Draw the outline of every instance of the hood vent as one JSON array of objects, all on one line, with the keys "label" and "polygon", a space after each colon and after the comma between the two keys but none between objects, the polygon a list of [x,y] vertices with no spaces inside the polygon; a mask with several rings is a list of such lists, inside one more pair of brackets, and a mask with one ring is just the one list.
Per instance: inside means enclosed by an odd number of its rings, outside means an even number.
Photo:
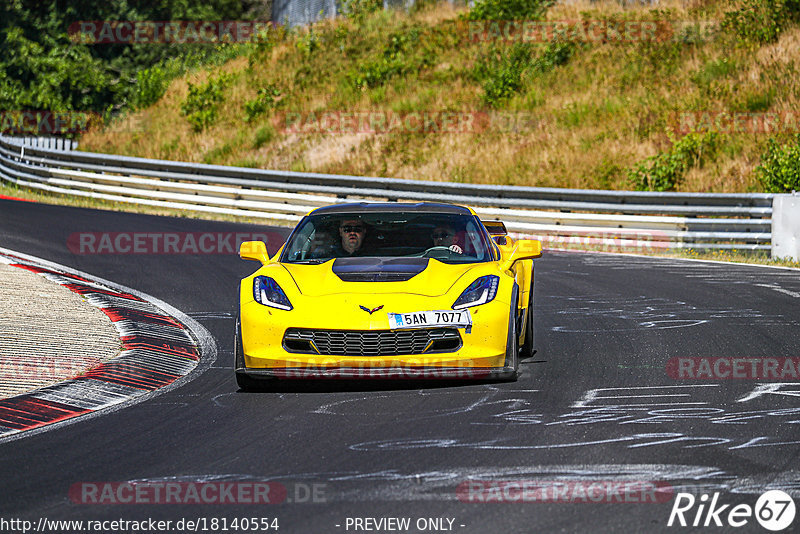
[{"label": "hood vent", "polygon": [[428,258],[398,258],[358,257],[356,258],[338,258],[333,262],[332,270],[342,281],[349,282],[400,282],[409,280],[426,269],[428,262]]}]

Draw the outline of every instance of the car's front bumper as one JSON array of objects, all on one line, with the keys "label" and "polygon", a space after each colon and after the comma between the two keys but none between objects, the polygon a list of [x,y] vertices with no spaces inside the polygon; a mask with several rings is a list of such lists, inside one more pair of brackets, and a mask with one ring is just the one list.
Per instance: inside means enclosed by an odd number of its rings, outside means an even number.
[{"label": "car's front bumper", "polygon": [[516,374],[513,368],[463,367],[412,367],[408,366],[378,367],[311,367],[307,366],[264,369],[243,368],[236,370],[237,374],[242,374],[254,379],[271,380],[286,380],[331,379],[352,380],[365,379],[398,380],[501,380],[514,378]]},{"label": "car's front bumper", "polygon": [[[394,296],[393,302],[385,297],[337,295],[329,297],[312,299],[299,299],[294,310],[286,311],[269,308],[253,301],[242,301],[241,306],[241,329],[244,364],[248,370],[281,371],[299,369],[311,375],[315,372],[325,375],[341,369],[350,369],[355,376],[398,374],[404,369],[432,369],[442,374],[458,374],[469,368],[489,375],[505,368],[510,306],[504,299],[498,298],[488,303],[471,308],[472,324],[470,329],[458,328],[462,344],[454,351],[432,351],[413,354],[387,354],[367,356],[358,351],[342,354],[301,353],[287,350],[283,343],[287,330],[296,329],[352,331],[385,331],[389,330],[388,312],[408,312],[449,307],[450,298],[438,302],[419,296]],[[375,313],[366,313],[358,307],[361,302],[371,309],[385,303],[385,308]],[[329,310],[326,314],[319,310]]]}]

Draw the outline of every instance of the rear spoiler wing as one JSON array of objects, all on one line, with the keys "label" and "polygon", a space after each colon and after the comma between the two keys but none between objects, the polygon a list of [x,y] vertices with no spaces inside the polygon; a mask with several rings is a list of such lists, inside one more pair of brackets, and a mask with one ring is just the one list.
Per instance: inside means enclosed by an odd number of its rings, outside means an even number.
[{"label": "rear spoiler wing", "polygon": [[506,236],[508,233],[506,227],[502,221],[481,221],[489,233],[493,238],[496,236]]},{"label": "rear spoiler wing", "polygon": [[490,235],[491,239],[496,243],[500,245],[507,245],[506,235],[507,237],[507,229],[502,221],[481,221],[487,230]]}]

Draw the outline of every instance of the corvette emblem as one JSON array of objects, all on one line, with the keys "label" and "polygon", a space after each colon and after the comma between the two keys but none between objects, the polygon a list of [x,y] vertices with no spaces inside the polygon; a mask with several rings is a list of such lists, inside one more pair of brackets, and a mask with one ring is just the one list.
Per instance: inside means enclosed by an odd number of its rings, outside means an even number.
[{"label": "corvette emblem", "polygon": [[358,306],[364,311],[368,312],[370,315],[377,311],[378,311],[384,307],[383,305],[382,305],[370,310],[370,309],[362,305]]}]

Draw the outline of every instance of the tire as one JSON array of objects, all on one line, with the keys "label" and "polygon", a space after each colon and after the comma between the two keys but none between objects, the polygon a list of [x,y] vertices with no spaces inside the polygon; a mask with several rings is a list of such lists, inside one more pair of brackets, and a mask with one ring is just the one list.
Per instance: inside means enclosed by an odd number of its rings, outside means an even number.
[{"label": "tire", "polygon": [[525,341],[524,341],[520,351],[520,358],[523,359],[533,356],[534,352],[534,339],[533,306],[533,287],[531,283],[531,290],[529,293],[525,325]]},{"label": "tire", "polygon": [[247,375],[244,370],[246,369],[244,358],[244,354],[242,341],[240,320],[237,316],[234,344],[234,365],[237,384],[240,390],[246,392],[259,390],[261,386],[260,382]]},{"label": "tire", "polygon": [[516,382],[519,376],[519,352],[516,310],[516,297],[518,289],[515,285],[510,312],[508,330],[508,336],[506,352],[506,357],[504,367],[512,370],[500,381],[507,382]]}]

